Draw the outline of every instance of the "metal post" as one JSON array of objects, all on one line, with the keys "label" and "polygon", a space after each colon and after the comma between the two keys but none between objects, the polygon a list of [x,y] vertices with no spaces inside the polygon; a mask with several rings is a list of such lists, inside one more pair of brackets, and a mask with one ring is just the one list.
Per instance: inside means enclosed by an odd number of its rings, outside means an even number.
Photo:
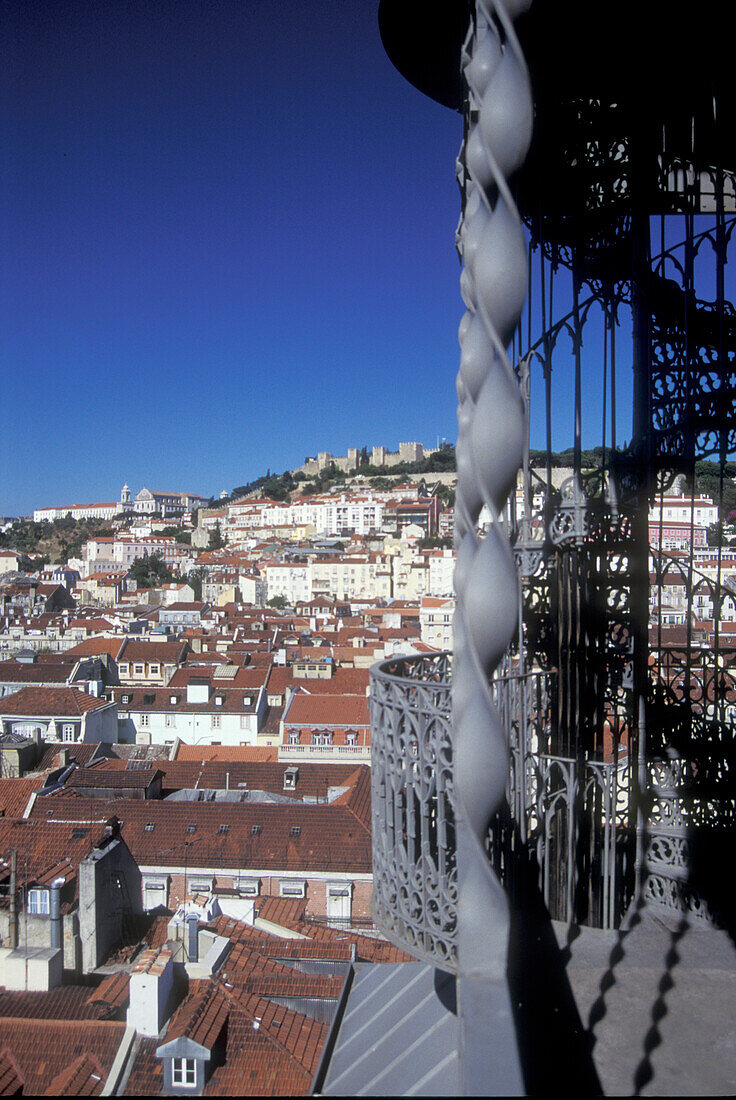
[{"label": "metal post", "polygon": [[9,945],[12,950],[18,948],[18,920],[17,897],[17,850],[12,850],[11,855],[10,886],[9,913]]},{"label": "metal post", "polygon": [[57,949],[62,947],[62,921],[60,909],[60,891],[61,887],[65,882],[65,878],[57,878],[52,883],[50,889],[50,902],[49,906],[50,926],[50,945],[52,949]]},{"label": "metal post", "polygon": [[[453,678],[453,726],[457,831],[458,906],[457,913],[458,1007],[461,1080],[464,1095],[485,1095],[492,1079],[495,1092],[521,1095],[523,1083],[506,976],[509,926],[508,902],[488,860],[484,843],[489,821],[503,801],[509,769],[506,734],[488,684],[515,633],[518,611],[518,579],[503,523],[506,502],[522,463],[525,433],[525,409],[507,352],[525,300],[527,281],[526,243],[507,179],[524,162],[531,137],[532,105],[528,74],[513,26],[513,18],[529,7],[529,0],[478,0],[463,51],[463,68],[467,86],[467,132],[460,158],[465,200],[460,242],[464,265],[460,286],[467,309],[460,326],[461,360],[457,385],[459,401],[458,415],[455,584],[457,600]],[[478,537],[478,518],[484,504],[492,519],[485,538]]]}]

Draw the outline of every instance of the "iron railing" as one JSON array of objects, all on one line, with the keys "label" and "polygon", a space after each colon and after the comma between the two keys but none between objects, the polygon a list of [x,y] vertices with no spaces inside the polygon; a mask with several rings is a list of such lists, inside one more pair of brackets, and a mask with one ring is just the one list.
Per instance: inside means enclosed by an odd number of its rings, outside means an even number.
[{"label": "iron railing", "polygon": [[[489,856],[505,887],[513,893],[531,865],[552,918],[607,929],[616,927],[632,895],[634,826],[631,795],[631,761],[617,746],[615,759],[597,760],[565,758],[549,752],[554,672],[511,670],[493,679],[492,694],[509,741],[510,759],[506,803],[494,817],[489,833]],[[412,953],[445,969],[454,969],[457,884],[453,846],[455,814],[450,716],[450,656],[440,654],[427,657],[395,659],[373,667],[371,697],[373,802],[374,920],[388,938]]]},{"label": "iron railing", "polygon": [[372,910],[374,922],[390,940],[421,959],[448,970],[456,969],[455,943],[457,890],[455,856],[455,827],[450,710],[449,654],[429,655],[388,660],[372,668],[370,705],[371,721],[373,851],[373,887]]}]

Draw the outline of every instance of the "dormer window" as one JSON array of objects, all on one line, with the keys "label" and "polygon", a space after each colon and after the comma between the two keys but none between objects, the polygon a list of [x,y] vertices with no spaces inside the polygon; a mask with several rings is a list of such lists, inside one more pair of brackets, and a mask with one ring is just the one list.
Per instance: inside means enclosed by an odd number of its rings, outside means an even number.
[{"label": "dormer window", "polygon": [[219,694],[215,696],[215,704],[218,706],[222,706],[225,700],[224,694]]},{"label": "dormer window", "polygon": [[282,880],[280,883],[280,897],[291,897],[304,898],[306,891],[306,882],[303,880]]}]

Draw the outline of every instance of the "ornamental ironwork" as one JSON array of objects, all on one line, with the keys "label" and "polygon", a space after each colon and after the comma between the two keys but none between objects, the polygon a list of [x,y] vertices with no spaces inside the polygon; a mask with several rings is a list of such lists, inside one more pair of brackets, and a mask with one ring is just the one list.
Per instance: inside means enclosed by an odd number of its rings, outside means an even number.
[{"label": "ornamental ironwork", "polygon": [[450,708],[449,658],[447,654],[389,660],[372,668],[370,706],[371,723],[373,859],[372,915],[375,923],[394,942],[412,954],[446,970],[456,969],[457,883],[455,852],[455,825]]}]

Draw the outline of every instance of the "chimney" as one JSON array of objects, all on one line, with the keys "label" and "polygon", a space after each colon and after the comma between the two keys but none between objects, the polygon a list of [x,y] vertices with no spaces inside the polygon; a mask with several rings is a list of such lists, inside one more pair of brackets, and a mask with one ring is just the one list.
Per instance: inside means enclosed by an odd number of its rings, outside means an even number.
[{"label": "chimney", "polygon": [[174,971],[171,950],[163,949],[147,949],[139,957],[130,977],[130,1000],[127,1016],[127,1024],[140,1034],[150,1037],[158,1036],[166,1019],[173,989],[173,977]]},{"label": "chimney", "polygon": [[10,889],[9,910],[9,945],[12,950],[18,948],[18,922],[17,899],[17,853],[14,849],[11,854]]},{"label": "chimney", "polygon": [[65,882],[65,878],[61,877],[56,879],[51,883],[50,890],[50,902],[49,906],[50,926],[50,945],[52,949],[57,949],[62,948],[62,920],[60,910],[60,890]]},{"label": "chimney", "polygon": [[189,962],[198,962],[198,918],[196,914],[190,914],[187,919],[187,954]]}]

